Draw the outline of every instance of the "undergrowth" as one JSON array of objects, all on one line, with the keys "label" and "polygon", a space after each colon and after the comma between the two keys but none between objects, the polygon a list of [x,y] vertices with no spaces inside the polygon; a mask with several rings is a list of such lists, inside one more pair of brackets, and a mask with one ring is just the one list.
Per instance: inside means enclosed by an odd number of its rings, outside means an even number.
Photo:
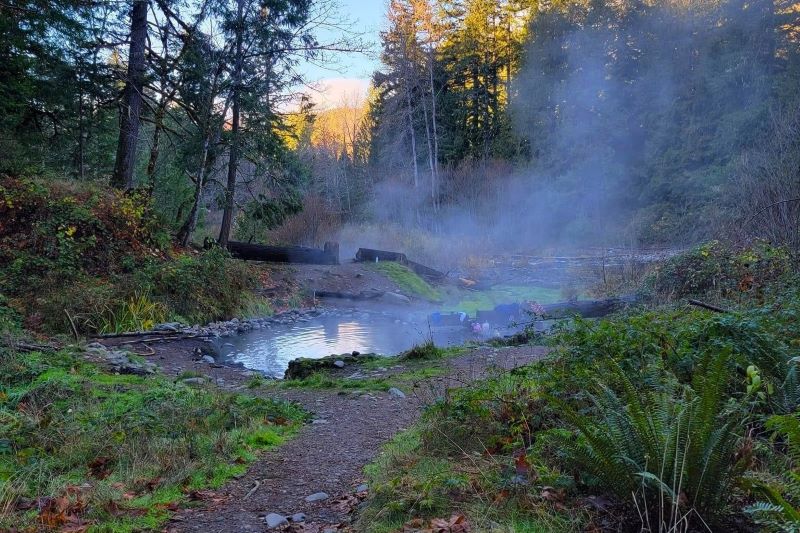
[{"label": "undergrowth", "polygon": [[84,334],[142,330],[167,320],[197,323],[230,318],[243,312],[269,314],[264,298],[253,296],[252,289],[258,284],[254,269],[243,262],[231,260],[226,251],[214,249],[201,253],[173,247],[164,222],[158,219],[147,192],[111,192],[91,185],[0,176],[0,293],[6,297],[0,307],[12,309],[21,317],[27,329],[51,333],[71,333],[73,328]]},{"label": "undergrowth", "polygon": [[163,377],[143,377],[109,374],[70,351],[20,354],[0,348],[0,449],[0,530],[58,530],[69,527],[121,532],[158,529],[173,510],[190,501],[201,498],[204,489],[220,487],[226,480],[242,474],[261,450],[281,444],[307,416],[300,408],[284,403],[225,393],[204,387],[191,387],[178,380],[174,383]]},{"label": "undergrowth", "polygon": [[377,532],[398,530],[461,513],[475,530],[508,531],[640,530],[661,531],[732,531],[753,529],[753,520],[767,531],[797,531],[800,527],[800,491],[798,487],[800,378],[800,283],[766,267],[753,270],[762,273],[741,286],[725,278],[708,285],[694,276],[698,289],[722,291],[733,312],[717,313],[674,305],[603,320],[573,320],[549,338],[554,350],[547,359],[449,392],[425,412],[422,421],[396,439],[366,472],[373,492],[359,522],[359,530]]}]

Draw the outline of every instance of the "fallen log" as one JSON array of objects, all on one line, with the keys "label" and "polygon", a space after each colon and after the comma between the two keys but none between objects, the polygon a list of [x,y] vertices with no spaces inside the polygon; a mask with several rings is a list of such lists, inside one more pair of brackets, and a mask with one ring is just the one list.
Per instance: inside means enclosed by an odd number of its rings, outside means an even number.
[{"label": "fallen log", "polygon": [[402,253],[365,248],[359,248],[356,254],[356,260],[359,262],[375,262],[386,261],[404,263],[408,261],[406,255]]},{"label": "fallen log", "polygon": [[227,248],[236,259],[283,263],[323,264],[328,265],[339,264],[338,249],[338,243],[325,243],[325,249],[320,249],[298,246],[271,246],[234,241],[230,241]]},{"label": "fallen log", "polygon": [[726,309],[706,303],[698,300],[691,299],[687,302],[691,305],[706,309],[714,312],[721,313],[729,313],[730,311]]},{"label": "fallen log", "polygon": [[601,300],[575,300],[543,305],[544,313],[543,319],[552,319],[578,315],[584,318],[597,318],[605,316],[621,309],[627,305],[634,303],[638,299],[634,296],[627,296],[627,297],[603,299]]},{"label": "fallen log", "polygon": [[358,293],[350,293],[337,291],[319,290],[314,290],[313,293],[316,298],[329,298],[355,300],[371,300],[383,296],[384,292],[380,291],[365,291]]},{"label": "fallen log", "polygon": [[527,322],[541,320],[549,320],[580,316],[584,318],[598,318],[608,315],[621,309],[637,300],[636,296],[626,296],[626,297],[597,300],[574,300],[542,305],[543,314],[535,317],[525,310],[524,306],[517,304],[512,304],[497,306],[494,310],[476,311],[476,321],[480,323],[486,322],[496,325]]}]

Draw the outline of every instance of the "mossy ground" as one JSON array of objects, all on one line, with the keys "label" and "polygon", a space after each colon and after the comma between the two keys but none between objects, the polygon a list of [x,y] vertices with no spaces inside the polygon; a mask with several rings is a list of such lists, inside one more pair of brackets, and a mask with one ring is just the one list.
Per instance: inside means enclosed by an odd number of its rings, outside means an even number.
[{"label": "mossy ground", "polygon": [[401,290],[411,295],[434,302],[441,301],[442,295],[439,290],[431,285],[407,267],[399,263],[386,261],[378,263],[369,263],[370,267],[383,274],[396,283]]},{"label": "mossy ground", "polygon": [[172,511],[187,503],[198,490],[220,487],[227,479],[243,474],[261,450],[281,444],[307,416],[301,409],[290,404],[219,392],[210,386],[196,388],[161,377],[140,377],[110,374],[85,360],[78,352],[66,350],[55,353],[18,353],[0,347],[0,455],[0,529],[59,529],[71,525],[84,525],[95,531],[127,532],[158,529]]}]

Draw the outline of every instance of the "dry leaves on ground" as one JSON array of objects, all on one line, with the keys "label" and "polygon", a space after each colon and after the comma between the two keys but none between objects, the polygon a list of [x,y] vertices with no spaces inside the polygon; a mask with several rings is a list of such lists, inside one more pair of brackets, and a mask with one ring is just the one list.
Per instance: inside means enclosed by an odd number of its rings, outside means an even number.
[{"label": "dry leaves on ground", "polygon": [[470,526],[463,514],[453,514],[449,519],[435,518],[426,523],[423,519],[415,519],[406,523],[400,533],[470,533]]}]

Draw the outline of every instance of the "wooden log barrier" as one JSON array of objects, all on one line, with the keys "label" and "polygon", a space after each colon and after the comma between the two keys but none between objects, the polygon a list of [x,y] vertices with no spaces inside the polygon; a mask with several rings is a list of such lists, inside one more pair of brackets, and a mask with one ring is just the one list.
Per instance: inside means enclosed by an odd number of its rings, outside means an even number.
[{"label": "wooden log barrier", "polygon": [[297,246],[273,246],[231,241],[228,245],[228,249],[234,257],[239,259],[283,263],[326,264],[324,265],[339,264],[338,251],[338,243],[326,243],[323,250],[313,248]]}]

